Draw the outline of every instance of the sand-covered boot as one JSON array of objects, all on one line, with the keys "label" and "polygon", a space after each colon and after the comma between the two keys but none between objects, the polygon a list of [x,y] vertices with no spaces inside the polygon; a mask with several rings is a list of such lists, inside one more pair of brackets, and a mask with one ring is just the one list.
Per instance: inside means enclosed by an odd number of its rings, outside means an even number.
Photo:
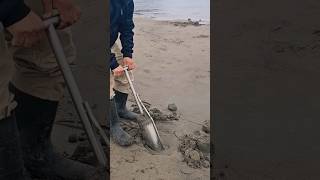
[{"label": "sand-covered boot", "polygon": [[120,92],[115,90],[115,98],[114,96],[116,103],[117,111],[120,118],[122,118],[130,120],[136,121],[138,116],[136,113],[132,112],[127,109],[126,104],[128,98],[128,94]]},{"label": "sand-covered boot", "polygon": [[18,105],[15,110],[17,123],[20,135],[21,145],[23,153],[24,166],[33,178],[58,180],[62,179],[73,180],[82,180],[93,179],[91,178],[96,172],[96,168],[92,166],[68,159],[56,152],[54,152],[51,140],[51,133],[57,110],[58,102],[45,100],[29,95],[11,86],[11,90],[15,95],[15,100],[17,101]]},{"label": "sand-covered boot", "polygon": [[26,177],[23,165],[22,153],[19,142],[20,141],[17,127],[16,122],[14,116],[13,116],[8,117],[3,119],[0,119],[0,179],[7,180],[11,179],[14,180],[28,180],[30,179]]},{"label": "sand-covered boot", "polygon": [[114,98],[110,100],[110,111],[109,115],[110,123],[110,133],[112,138],[115,142],[121,146],[128,146],[133,144],[133,138],[121,128],[115,102]]}]

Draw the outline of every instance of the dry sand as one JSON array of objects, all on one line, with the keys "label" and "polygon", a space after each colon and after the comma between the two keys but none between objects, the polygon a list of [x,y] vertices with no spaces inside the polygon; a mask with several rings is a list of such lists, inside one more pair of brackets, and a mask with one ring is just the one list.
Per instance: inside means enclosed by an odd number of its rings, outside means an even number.
[{"label": "dry sand", "polygon": [[210,119],[210,90],[209,82],[210,76],[210,61],[209,56],[210,38],[209,25],[197,26],[192,25],[184,26],[175,25],[173,22],[160,21],[139,17],[134,19],[136,24],[135,33],[135,39],[134,58],[137,63],[138,67],[135,71],[135,87],[143,100],[145,100],[166,113],[167,105],[174,102],[178,108],[178,112],[181,116],[179,121],[163,122],[158,123],[158,128],[165,145],[170,146],[167,150],[161,154],[155,155],[150,154],[141,144],[136,144],[128,148],[124,148],[112,143],[111,148],[111,179],[124,180],[140,179],[143,180],[154,179],[158,180],[163,179],[167,180],[184,179],[209,179],[209,168],[195,169],[188,167],[185,162],[182,162],[183,158],[180,152],[178,152],[179,138],[186,134],[193,134],[193,132],[202,128],[203,121]]}]

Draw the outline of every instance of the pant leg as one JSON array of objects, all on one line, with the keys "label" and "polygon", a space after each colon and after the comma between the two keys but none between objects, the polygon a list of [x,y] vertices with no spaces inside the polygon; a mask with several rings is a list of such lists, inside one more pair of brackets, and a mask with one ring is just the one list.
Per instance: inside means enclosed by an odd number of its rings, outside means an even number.
[{"label": "pant leg", "polygon": [[[125,74],[124,74],[121,76],[114,77],[115,84],[114,85],[114,89],[123,93],[129,94],[130,92],[130,86],[128,80],[126,78]],[[118,64],[122,64],[123,57],[120,49],[118,45],[116,43],[112,48],[112,52],[115,54]]]},{"label": "pant leg", "polygon": [[9,52],[8,51],[6,42],[4,38],[4,33],[0,32],[0,120],[10,116],[11,111],[15,108],[16,104],[13,100],[14,96],[9,91],[8,86],[13,74],[14,69],[12,57],[11,57]]},{"label": "pant leg", "polygon": [[[31,48],[17,48],[9,47],[12,53],[13,58],[15,63],[16,70],[13,76],[12,82],[16,88],[28,94],[42,99],[54,101],[59,101],[63,96],[65,87],[65,83],[48,40],[46,37],[42,41]],[[71,63],[75,60],[76,52],[72,39],[71,29],[66,29],[57,32],[61,40],[68,62]],[[25,0],[26,4],[40,16],[42,15],[42,2],[39,0]]]},{"label": "pant leg", "polygon": [[23,162],[20,143],[19,136],[18,128],[14,116],[10,116],[12,117],[5,118],[0,121],[0,179],[3,180],[21,180],[26,178],[23,178]]},{"label": "pant leg", "polygon": [[0,179],[14,179],[18,180],[22,179],[23,173],[23,163],[20,146],[19,135],[15,119],[13,115],[11,115],[11,111],[15,108],[16,104],[13,99],[14,97],[9,90],[9,83],[12,77],[13,71],[14,70],[13,61],[7,48],[6,42],[4,38],[4,33],[0,32]]}]

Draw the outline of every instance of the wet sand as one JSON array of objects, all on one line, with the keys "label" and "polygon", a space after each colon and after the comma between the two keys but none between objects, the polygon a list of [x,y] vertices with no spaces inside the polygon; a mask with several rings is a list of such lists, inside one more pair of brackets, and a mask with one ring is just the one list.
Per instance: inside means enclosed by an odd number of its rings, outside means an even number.
[{"label": "wet sand", "polygon": [[216,35],[214,41],[215,74],[217,78],[214,85],[214,121],[216,144],[216,164],[217,174],[224,174],[225,179],[257,179],[261,180],[270,179],[288,179],[292,180],[299,179],[319,179],[319,127],[319,62],[320,53],[319,44],[319,12],[320,2],[315,0],[303,1],[256,1],[246,0],[241,2],[236,0],[224,1],[216,1],[214,8],[215,24],[214,32]]},{"label": "wet sand", "polygon": [[[210,38],[209,25],[197,26],[189,25],[184,27],[176,23],[165,21],[157,21],[140,17],[135,19],[135,39],[134,58],[138,66],[134,73],[135,87],[142,99],[148,102],[164,112],[169,113],[167,109],[168,104],[175,103],[178,108],[177,112],[180,116],[180,121],[161,122],[157,123],[160,135],[164,142],[169,148],[161,154],[157,155],[153,155],[140,143],[127,148],[124,148],[112,143],[111,150],[111,178],[119,180],[137,179],[141,180],[154,179],[170,179],[174,180],[195,179],[209,179],[209,168],[196,169],[189,167],[183,160],[182,154],[178,150],[179,138],[186,134],[192,134],[194,131],[201,130],[203,122],[210,119],[209,82],[210,71],[209,67],[210,63],[209,56]],[[133,97],[129,100],[133,103]]]}]

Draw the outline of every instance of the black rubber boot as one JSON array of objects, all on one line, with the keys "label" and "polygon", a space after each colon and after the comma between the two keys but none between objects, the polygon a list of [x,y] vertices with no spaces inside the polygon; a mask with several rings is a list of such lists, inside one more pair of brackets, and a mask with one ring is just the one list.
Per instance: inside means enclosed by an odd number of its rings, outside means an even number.
[{"label": "black rubber boot", "polygon": [[137,114],[128,110],[126,106],[127,98],[128,98],[128,94],[120,92],[115,90],[115,97],[114,97],[116,102],[117,108],[117,110],[119,117],[130,120],[136,121],[137,119]]},{"label": "black rubber boot", "polygon": [[116,104],[113,98],[110,101],[110,111],[109,115],[110,123],[110,133],[113,140],[118,144],[122,146],[128,146],[133,144],[133,138],[121,128],[119,121],[119,119],[116,107]]},{"label": "black rubber boot", "polygon": [[15,119],[13,116],[3,119],[0,120],[0,180],[26,180],[24,172],[22,154],[19,141],[20,141],[17,127]]},{"label": "black rubber boot", "polygon": [[54,152],[51,140],[51,133],[58,105],[58,102],[45,100],[29,95],[11,86],[11,90],[15,95],[15,100],[17,101],[18,105],[15,111],[21,141],[21,145],[23,153],[23,157],[25,168],[29,171],[31,176],[35,178],[55,180],[55,179],[80,180],[85,180],[90,179],[96,173],[96,169],[92,166],[68,159],[59,154]]}]

